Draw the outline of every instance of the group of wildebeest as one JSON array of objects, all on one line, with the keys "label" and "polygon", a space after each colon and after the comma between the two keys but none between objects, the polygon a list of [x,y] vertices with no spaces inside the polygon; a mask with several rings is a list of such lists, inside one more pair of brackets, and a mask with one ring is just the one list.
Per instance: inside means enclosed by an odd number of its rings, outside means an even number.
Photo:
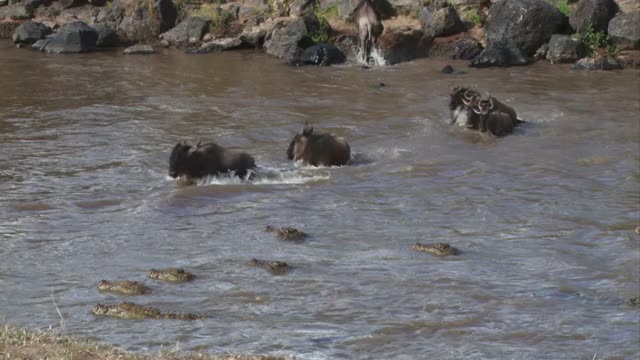
[{"label": "group of wildebeest", "polygon": [[[170,156],[169,165],[169,177],[178,178],[190,183],[195,179],[231,172],[235,175],[245,179],[249,178],[250,171],[256,168],[255,160],[249,153],[226,149],[214,143],[203,144],[199,142],[193,145],[186,142],[179,142],[174,147]],[[467,129],[475,130],[495,136],[503,136],[512,132],[515,126],[523,122],[518,118],[515,110],[490,95],[483,96],[478,92],[465,87],[456,87],[451,90],[449,107],[451,114],[451,124],[456,124]],[[321,166],[342,166],[347,164],[351,158],[350,146],[345,139],[326,133],[317,132],[306,123],[301,133],[297,133],[291,141],[286,152],[288,160],[301,161],[304,165]]]}]

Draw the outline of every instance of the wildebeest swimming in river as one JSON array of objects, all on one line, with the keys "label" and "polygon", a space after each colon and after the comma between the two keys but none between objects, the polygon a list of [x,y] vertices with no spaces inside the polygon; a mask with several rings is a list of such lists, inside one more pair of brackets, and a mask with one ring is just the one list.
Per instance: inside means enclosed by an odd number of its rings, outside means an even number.
[{"label": "wildebeest swimming in river", "polygon": [[451,124],[455,124],[482,132],[488,132],[496,136],[503,136],[512,132],[514,127],[523,122],[525,122],[517,118],[517,114],[515,110],[488,94],[486,97],[481,97],[480,93],[465,87],[455,87],[451,92],[449,106],[451,113]]},{"label": "wildebeest swimming in river", "polygon": [[169,163],[169,175],[173,178],[184,177],[188,180],[192,178],[199,178],[211,175],[216,175],[232,171],[239,177],[245,177],[250,169],[256,168],[255,161],[249,154],[238,151],[228,150],[214,143],[201,144],[201,142],[191,145],[186,142],[179,142],[174,147],[170,156]]},{"label": "wildebeest swimming in river", "polygon": [[369,58],[373,47],[377,42],[378,37],[382,34],[384,28],[382,22],[380,14],[371,1],[372,0],[360,0],[360,1],[354,10],[354,19],[359,35],[360,47],[358,56],[361,61],[365,63],[369,63]]},{"label": "wildebeest swimming in river", "polygon": [[350,159],[350,146],[344,139],[325,133],[320,133],[314,132],[314,129],[305,124],[302,132],[295,135],[290,144],[287,150],[287,159],[296,161],[302,160],[305,165],[322,166],[339,166],[346,165]]}]

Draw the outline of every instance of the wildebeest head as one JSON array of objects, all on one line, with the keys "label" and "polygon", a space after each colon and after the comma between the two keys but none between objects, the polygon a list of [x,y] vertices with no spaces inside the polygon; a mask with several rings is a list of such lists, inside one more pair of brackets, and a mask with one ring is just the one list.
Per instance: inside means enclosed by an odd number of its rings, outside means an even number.
[{"label": "wildebeest head", "polygon": [[472,107],[474,112],[481,115],[486,115],[492,112],[495,108],[495,104],[492,97],[488,94],[486,94],[486,97],[481,97],[477,96],[475,102]]},{"label": "wildebeest head", "polygon": [[199,140],[195,145],[191,145],[185,142],[180,142],[175,145],[171,153],[169,161],[169,177],[176,178],[183,175],[189,175],[189,171],[190,159],[194,153],[197,151],[201,144]]},{"label": "wildebeest head", "polygon": [[289,146],[287,150],[287,159],[297,161],[302,160],[308,148],[311,138],[313,135],[313,127],[309,127],[307,122],[305,123],[302,132],[295,135]]}]

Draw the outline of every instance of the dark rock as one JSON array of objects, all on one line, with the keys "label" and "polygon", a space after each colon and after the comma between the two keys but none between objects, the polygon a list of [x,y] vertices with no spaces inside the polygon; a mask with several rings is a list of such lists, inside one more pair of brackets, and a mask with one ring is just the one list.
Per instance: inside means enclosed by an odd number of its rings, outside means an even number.
[{"label": "dark rock", "polygon": [[622,69],[622,67],[614,58],[606,57],[594,57],[583,58],[577,61],[572,67],[573,69],[582,70],[613,70]]},{"label": "dark rock", "polygon": [[441,72],[445,74],[450,74],[454,72],[455,71],[453,67],[451,65],[447,65],[441,69]]},{"label": "dark rock", "polygon": [[500,0],[491,7],[485,28],[488,43],[491,44],[497,41],[508,40],[521,51],[524,56],[532,56],[541,45],[547,42],[553,33],[562,33],[568,22],[568,18],[554,6],[542,0]]},{"label": "dark rock", "polygon": [[107,2],[107,0],[88,0],[89,4],[91,4],[93,6],[98,6],[96,7],[104,6]]},{"label": "dark rock", "polygon": [[580,0],[572,9],[569,16],[569,23],[576,32],[583,32],[589,25],[595,31],[602,31],[606,32],[609,22],[615,15],[617,11],[617,6],[613,0]]},{"label": "dark rock", "polygon": [[176,45],[181,45],[197,43],[201,41],[209,26],[210,20],[199,17],[189,17],[170,30],[160,35],[161,38],[166,40],[170,43]]},{"label": "dark rock", "polygon": [[448,6],[437,9],[431,6],[424,6],[420,12],[419,18],[424,35],[433,37],[453,35],[464,31],[465,27],[453,6]]},{"label": "dark rock", "polygon": [[52,32],[51,28],[41,23],[29,21],[20,25],[15,31],[13,35],[12,39],[15,44],[21,43],[32,44],[38,40],[43,39]]},{"label": "dark rock", "polygon": [[552,64],[561,63],[573,63],[585,55],[585,49],[582,43],[573,39],[569,35],[553,34],[549,43],[546,57]]},{"label": "dark rock", "polygon": [[154,7],[155,7],[159,15],[160,19],[160,31],[163,32],[169,30],[175,26],[178,14],[177,9],[175,5],[172,0],[156,0]]},{"label": "dark rock", "polygon": [[137,44],[127,48],[124,50],[124,54],[129,55],[142,55],[153,54],[156,52],[155,51],[151,45],[143,44]]},{"label": "dark rock", "polygon": [[385,28],[382,35],[378,38],[378,44],[384,58],[388,64],[394,64],[411,60],[427,56],[428,51],[430,44],[431,38],[424,36],[421,30],[406,28],[408,29],[396,28]]},{"label": "dark rock", "polygon": [[58,1],[64,9],[66,9],[79,6],[84,4],[88,1],[84,0],[60,0]]},{"label": "dark rock", "polygon": [[119,41],[117,33],[113,28],[105,24],[99,24],[101,23],[92,25],[98,34],[98,39],[96,43],[96,47],[112,47],[117,45]]},{"label": "dark rock", "polygon": [[24,4],[16,4],[0,7],[0,20],[23,20],[32,18],[34,9]]},{"label": "dark rock", "polygon": [[609,24],[608,29],[609,36],[613,43],[620,49],[640,49],[640,11],[635,11],[633,12],[620,14],[612,19]]},{"label": "dark rock", "polygon": [[91,51],[95,49],[98,38],[98,32],[84,23],[80,21],[64,24],[53,37],[49,38],[45,45],[42,47],[43,51],[51,53],[78,53]]},{"label": "dark rock", "polygon": [[224,51],[241,47],[242,45],[242,40],[238,37],[234,38],[230,38],[216,39],[209,42],[203,44],[198,48],[188,49],[186,53],[195,54],[205,54],[207,53]]},{"label": "dark rock", "polygon": [[313,45],[304,50],[301,55],[295,55],[289,60],[289,64],[294,66],[309,65],[327,66],[337,64],[343,63],[346,61],[346,57],[342,51],[332,44],[321,43],[323,44]]},{"label": "dark rock", "polygon": [[308,35],[309,32],[304,18],[299,18],[284,24],[278,24],[272,32],[266,38],[264,45],[265,52],[270,55],[286,59],[292,58],[295,54],[300,52],[305,48],[313,44],[313,40]]},{"label": "dark rock", "polygon": [[472,38],[464,38],[455,43],[454,49],[450,57],[454,59],[468,60],[472,60],[482,52],[483,48],[480,42]]},{"label": "dark rock", "polygon": [[497,66],[501,67],[510,66],[523,65],[527,64],[527,60],[523,55],[519,48],[509,41],[503,40],[491,44],[480,53],[472,62],[470,66],[479,68]]}]

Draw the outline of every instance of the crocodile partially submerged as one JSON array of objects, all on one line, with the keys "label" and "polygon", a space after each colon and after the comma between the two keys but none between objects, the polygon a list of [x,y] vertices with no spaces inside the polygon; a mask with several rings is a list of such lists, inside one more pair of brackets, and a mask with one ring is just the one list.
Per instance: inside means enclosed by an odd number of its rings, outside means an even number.
[{"label": "crocodile partially submerged", "polygon": [[182,320],[196,320],[206,318],[202,315],[189,313],[163,313],[159,310],[154,308],[135,304],[130,302],[123,302],[119,304],[98,304],[93,307],[92,312],[96,315],[107,316],[125,319],[133,319],[137,320],[148,319],[159,319]]},{"label": "crocodile partially submerged", "polygon": [[281,275],[289,271],[289,266],[286,262],[280,261],[269,261],[257,259],[253,258],[248,264],[251,266],[259,267],[268,270],[275,275]]},{"label": "crocodile partially submerged", "polygon": [[174,282],[179,283],[192,281],[195,277],[195,275],[180,268],[170,268],[166,269],[152,269],[148,271],[147,276],[150,278],[170,282]]},{"label": "crocodile partially submerged", "polygon": [[139,282],[135,281],[115,281],[101,280],[97,286],[100,291],[104,291],[116,293],[124,295],[142,295],[149,294],[153,291],[151,288]]},{"label": "crocodile partially submerged", "polygon": [[286,227],[276,228],[272,226],[267,226],[265,229],[266,232],[274,233],[280,238],[284,240],[297,241],[302,241],[309,235],[295,228],[291,227]]},{"label": "crocodile partially submerged", "polygon": [[430,244],[416,243],[412,248],[413,250],[418,251],[431,253],[437,256],[444,256],[459,255],[460,251],[457,248],[453,247],[446,243],[436,243]]}]

